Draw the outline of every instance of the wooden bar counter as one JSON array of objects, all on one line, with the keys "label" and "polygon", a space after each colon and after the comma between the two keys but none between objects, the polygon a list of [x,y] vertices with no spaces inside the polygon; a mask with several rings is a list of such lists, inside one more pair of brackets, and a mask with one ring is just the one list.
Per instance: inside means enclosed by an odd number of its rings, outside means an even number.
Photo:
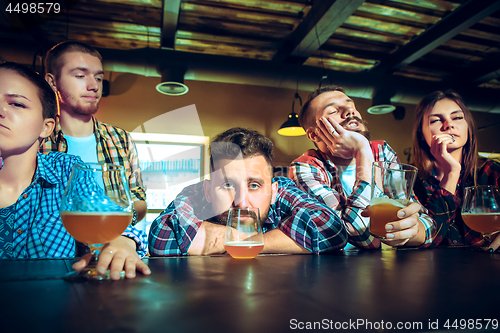
[{"label": "wooden bar counter", "polygon": [[140,275],[135,279],[110,282],[67,282],[61,278],[71,270],[72,259],[46,260],[0,260],[1,333],[34,332],[69,332],[73,333],[86,332],[173,332],[263,333],[307,331],[372,332],[450,332],[457,328],[469,332],[500,332],[500,254],[479,253],[467,248],[439,248],[423,250],[348,251],[336,254],[308,255],[262,255],[250,260],[236,260],[228,256],[144,258],[152,271],[151,277]]}]

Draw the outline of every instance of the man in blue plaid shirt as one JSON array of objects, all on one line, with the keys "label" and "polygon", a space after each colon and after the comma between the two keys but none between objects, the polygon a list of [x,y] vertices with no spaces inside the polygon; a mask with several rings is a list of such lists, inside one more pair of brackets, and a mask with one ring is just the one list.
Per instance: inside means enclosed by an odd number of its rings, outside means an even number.
[{"label": "man in blue plaid shirt", "polygon": [[[297,186],[321,202],[342,214],[342,219],[349,234],[349,243],[361,248],[370,249],[380,248],[380,241],[369,234],[368,218],[362,214],[370,203],[372,161],[389,161],[399,163],[397,155],[385,141],[369,141],[370,136],[366,123],[358,112],[352,99],[348,97],[340,87],[329,86],[318,89],[310,94],[299,115],[299,121],[309,138],[317,148],[309,150],[292,162],[289,171],[289,177],[296,182]],[[386,244],[393,246],[418,246],[425,247],[431,245],[432,235],[435,228],[432,220],[412,194],[413,203],[397,213],[401,220],[386,224]]]},{"label": "man in blue plaid shirt", "polygon": [[[0,259],[73,257],[75,253],[75,241],[64,228],[60,218],[59,209],[63,192],[69,180],[73,165],[83,162],[80,158],[72,155],[56,152],[45,155],[38,152],[40,142],[51,133],[54,127],[57,104],[54,93],[45,80],[29,69],[15,63],[5,63],[0,65],[0,150],[2,157],[0,164],[0,253]],[[136,269],[150,275],[149,268],[140,259],[146,252],[146,235],[130,225],[118,239],[107,244],[99,257],[98,270],[104,273],[110,265],[112,279],[119,279],[124,267],[128,278],[135,277]],[[90,254],[73,265],[74,270],[82,270],[90,259]],[[82,185],[82,190],[95,183],[94,178]],[[132,245],[129,247],[123,246],[124,243]]]},{"label": "man in blue plaid shirt", "polygon": [[211,179],[185,188],[151,225],[149,237],[149,250],[151,255],[207,255],[225,252],[223,245],[228,211],[229,207],[259,207],[264,234],[264,248],[262,253],[316,253],[343,248],[346,242],[347,234],[337,214],[327,207],[297,188],[291,180],[282,177],[272,178],[273,145],[269,139],[255,131],[242,128],[233,128],[216,136],[210,145]]}]

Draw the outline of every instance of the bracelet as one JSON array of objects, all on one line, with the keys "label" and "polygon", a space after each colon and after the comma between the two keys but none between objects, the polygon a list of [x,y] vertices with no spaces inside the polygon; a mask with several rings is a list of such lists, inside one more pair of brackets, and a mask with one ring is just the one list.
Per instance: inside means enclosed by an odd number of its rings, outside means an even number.
[{"label": "bracelet", "polygon": [[137,221],[138,215],[135,209],[131,209],[133,210],[133,218],[131,222],[131,225],[134,226],[139,222]]}]

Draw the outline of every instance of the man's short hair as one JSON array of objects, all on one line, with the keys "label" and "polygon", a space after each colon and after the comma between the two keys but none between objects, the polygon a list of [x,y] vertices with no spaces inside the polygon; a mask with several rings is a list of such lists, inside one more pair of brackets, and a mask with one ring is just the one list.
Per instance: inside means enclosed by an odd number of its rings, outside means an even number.
[{"label": "man's short hair", "polygon": [[36,87],[38,91],[38,95],[42,106],[42,113],[43,119],[51,118],[55,118],[58,110],[57,104],[57,100],[56,96],[54,92],[44,78],[37,73],[31,69],[25,66],[12,62],[7,62],[0,65],[0,70],[9,70],[14,72],[33,83]]},{"label": "man's short hair", "polygon": [[102,63],[102,57],[98,51],[93,47],[81,42],[73,41],[66,41],[58,44],[48,51],[45,60],[45,65],[46,73],[50,73],[54,75],[57,80],[60,76],[60,72],[63,65],[62,59],[65,54],[71,52],[80,52],[88,54],[98,58]]},{"label": "man's short hair", "polygon": [[273,163],[273,143],[265,136],[254,130],[239,127],[235,127],[221,133],[214,137],[210,144],[210,162],[212,171],[215,170],[214,162],[221,159],[236,159],[240,154],[245,158],[259,156],[263,156],[272,169]]},{"label": "man's short hair", "polygon": [[298,117],[300,125],[302,126],[304,130],[307,130],[308,128],[316,126],[316,118],[315,120],[316,112],[310,106],[311,101],[323,93],[333,91],[339,91],[344,93],[344,88],[337,86],[330,85],[321,87],[312,92],[307,98],[303,106],[302,107]]}]

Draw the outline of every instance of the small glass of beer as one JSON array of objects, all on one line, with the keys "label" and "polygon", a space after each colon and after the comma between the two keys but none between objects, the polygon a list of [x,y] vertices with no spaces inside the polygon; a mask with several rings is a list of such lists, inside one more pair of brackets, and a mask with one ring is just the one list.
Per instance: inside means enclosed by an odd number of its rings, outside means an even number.
[{"label": "small glass of beer", "polygon": [[251,259],[256,257],[262,250],[264,246],[262,227],[261,225],[259,209],[251,207],[243,208],[234,207],[229,209],[224,246],[225,250],[234,258],[239,259]]},{"label": "small glass of beer", "polygon": [[417,173],[417,168],[411,165],[392,162],[376,161],[372,165],[371,201],[370,206],[370,215],[369,230],[370,234],[379,239],[386,239],[385,225],[391,222],[398,221],[397,212],[401,209],[409,205],[414,183]]},{"label": "small glass of beer", "polygon": [[62,223],[69,234],[76,240],[89,246],[92,256],[91,260],[84,270],[70,273],[64,278],[69,281],[80,280],[109,280],[109,271],[104,274],[99,274],[96,269],[99,254],[105,244],[118,238],[125,230],[132,220],[133,215],[131,198],[123,167],[118,165],[94,163],[84,163],[73,166],[71,177],[63,195],[60,210]]},{"label": "small glass of beer", "polygon": [[490,242],[490,236],[499,232],[500,230],[500,191],[499,187],[490,185],[475,186],[466,187],[462,206],[461,215],[465,224],[470,228],[475,231],[482,233],[484,240],[481,250],[488,250]]}]

